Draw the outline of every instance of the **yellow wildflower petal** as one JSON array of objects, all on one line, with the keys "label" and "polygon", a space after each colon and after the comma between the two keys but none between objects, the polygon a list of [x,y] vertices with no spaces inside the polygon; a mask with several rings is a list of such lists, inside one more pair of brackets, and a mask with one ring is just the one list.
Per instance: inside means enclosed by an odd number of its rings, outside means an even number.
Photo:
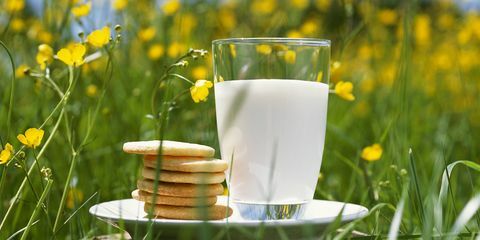
[{"label": "yellow wildflower petal", "polygon": [[272,51],[272,50],[271,46],[263,44],[259,45],[256,46],[256,51],[261,54],[267,55],[271,53]]},{"label": "yellow wildflower petal", "polygon": [[353,88],[353,84],[350,82],[339,81],[335,86],[335,90],[334,88],[335,94],[336,94],[340,97],[348,101],[352,101],[355,100],[355,96],[352,94]]},{"label": "yellow wildflower petal", "polygon": [[69,50],[65,48],[61,48],[57,53],[57,58],[66,64],[70,66],[73,66],[72,54],[71,54],[70,50]]},{"label": "yellow wildflower petal", "polygon": [[12,154],[9,150],[5,149],[0,152],[0,164],[4,164],[8,162],[10,159]]},{"label": "yellow wildflower petal", "polygon": [[213,83],[211,81],[203,80],[197,80],[194,85],[190,89],[191,96],[195,103],[197,103],[201,101],[206,101],[209,94],[209,88],[213,87]]},{"label": "yellow wildflower petal", "polygon": [[29,68],[29,66],[25,64],[22,64],[15,70],[15,74],[17,78],[21,78],[25,77],[25,74],[26,72]]},{"label": "yellow wildflower petal", "polygon": [[36,56],[36,60],[42,70],[43,70],[46,68],[46,64],[51,63],[53,60],[53,49],[47,44],[42,44],[38,46],[38,52]]},{"label": "yellow wildflower petal", "polygon": [[14,18],[11,22],[10,24],[13,31],[18,32],[22,31],[25,27],[25,25],[24,21],[20,18]]},{"label": "yellow wildflower petal", "polygon": [[286,51],[285,56],[285,61],[290,64],[294,64],[296,60],[296,52],[291,50],[287,50],[289,51]]},{"label": "yellow wildflower petal", "polygon": [[27,140],[26,136],[23,134],[19,134],[17,137],[17,138],[23,145],[28,146],[29,146],[29,142]]},{"label": "yellow wildflower petal", "polygon": [[86,48],[84,45],[80,44],[74,44],[74,45],[71,51],[72,51],[72,59],[75,65],[75,66],[79,66],[84,63],[83,56],[84,56],[86,52]]},{"label": "yellow wildflower petal", "polygon": [[162,5],[162,9],[165,15],[168,16],[172,15],[177,12],[180,8],[181,5],[179,0],[167,0],[163,6]]},{"label": "yellow wildflower petal", "polygon": [[7,12],[16,12],[21,10],[24,9],[25,5],[25,1],[23,0],[7,0],[6,4],[5,9]]},{"label": "yellow wildflower petal", "polygon": [[237,54],[235,45],[231,44],[229,44],[229,46],[230,52],[233,58],[237,58],[236,57]]},{"label": "yellow wildflower petal", "polygon": [[182,44],[177,42],[172,42],[174,43],[171,43],[168,49],[167,53],[170,58],[174,58],[180,56],[186,49],[185,45]]},{"label": "yellow wildflower petal", "polygon": [[75,7],[73,7],[71,11],[73,15],[77,18],[79,18],[88,15],[91,9],[91,2],[87,2],[89,3],[79,5]]},{"label": "yellow wildflower petal", "polygon": [[290,38],[302,38],[303,36],[299,31],[295,30],[291,30],[287,32],[287,37]]},{"label": "yellow wildflower petal", "polygon": [[192,69],[192,77],[195,79],[205,79],[207,77],[208,73],[208,71],[206,67],[202,66],[199,66]]},{"label": "yellow wildflower petal", "polygon": [[97,86],[93,84],[89,84],[86,89],[86,94],[87,96],[92,98],[97,96],[98,94],[98,88]]},{"label": "yellow wildflower petal", "polygon": [[373,144],[373,145],[365,147],[362,151],[361,158],[368,161],[376,161],[380,159],[382,155],[383,151],[383,150],[380,144]]},{"label": "yellow wildflower petal", "polygon": [[96,47],[102,47],[107,44],[108,44],[110,40],[111,32],[110,28],[107,26],[106,26],[101,29],[96,30],[91,33],[87,36],[87,42],[92,45]]},{"label": "yellow wildflower petal", "polygon": [[138,36],[139,40],[145,42],[149,41],[154,38],[154,37],[156,33],[156,29],[153,27],[152,26],[142,29],[138,32]]},{"label": "yellow wildflower petal", "polygon": [[13,146],[9,143],[6,143],[5,148],[7,150],[11,152],[15,151],[14,150]]},{"label": "yellow wildflower petal", "polygon": [[153,44],[149,49],[147,53],[148,57],[152,60],[156,60],[160,58],[164,55],[164,47],[160,44]]},{"label": "yellow wildflower petal", "polygon": [[114,0],[113,4],[112,5],[113,9],[117,11],[121,11],[122,10],[127,6],[128,2],[127,0]]},{"label": "yellow wildflower petal", "polygon": [[309,0],[291,0],[289,1],[291,6],[297,9],[302,10],[308,7],[308,6],[310,2]]}]

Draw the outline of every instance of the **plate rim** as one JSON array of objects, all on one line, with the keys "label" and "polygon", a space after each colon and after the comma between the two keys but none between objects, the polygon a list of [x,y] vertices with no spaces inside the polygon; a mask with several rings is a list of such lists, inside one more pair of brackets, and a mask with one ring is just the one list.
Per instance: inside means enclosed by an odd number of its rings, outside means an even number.
[{"label": "plate rim", "polygon": [[[114,222],[120,222],[122,219],[125,223],[130,222],[141,224],[152,222],[156,225],[181,225],[185,226],[196,225],[206,223],[213,225],[238,225],[247,227],[252,226],[259,226],[259,224],[266,226],[294,226],[307,224],[318,225],[329,224],[339,215],[322,219],[310,219],[288,220],[253,220],[231,221],[227,219],[219,220],[211,220],[207,221],[201,220],[189,220],[167,219],[132,218],[126,218],[106,216],[105,214],[100,214],[95,210],[102,206],[100,205],[111,203],[132,201],[141,202],[130,198],[128,199],[122,199],[103,202],[95,204],[89,208],[89,213],[97,218]],[[353,207],[358,208],[358,212],[342,215],[341,222],[344,223],[359,219],[367,215],[369,211],[369,209],[361,205],[350,203],[336,201],[313,199],[312,201],[335,203]]]}]

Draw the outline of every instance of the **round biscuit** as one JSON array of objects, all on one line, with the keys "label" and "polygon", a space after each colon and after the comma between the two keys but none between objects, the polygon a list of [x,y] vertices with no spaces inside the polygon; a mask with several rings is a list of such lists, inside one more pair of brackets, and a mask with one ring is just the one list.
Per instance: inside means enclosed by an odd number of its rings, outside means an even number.
[{"label": "round biscuit", "polygon": [[181,142],[165,140],[161,141],[157,140],[147,141],[128,142],[123,145],[123,151],[127,153],[140,154],[148,154],[155,155],[159,153],[160,144],[162,147],[161,155],[178,156],[185,156],[208,157],[212,157],[216,151],[214,149],[208,146],[197,144]]},{"label": "round biscuit", "polygon": [[[159,176],[158,180],[165,182],[183,183],[200,184],[209,184],[222,183],[225,179],[225,172],[209,173],[190,173],[171,171],[165,171],[163,170],[159,172]],[[156,172],[154,168],[143,167],[142,174],[143,178],[148,179],[155,180]]]},{"label": "round biscuit", "polygon": [[198,197],[176,197],[161,195],[157,195],[154,202],[154,194],[140,190],[136,189],[131,194],[133,199],[144,202],[154,204],[152,203],[159,204],[175,206],[187,206],[191,207],[200,206],[211,206],[216,204],[217,200],[217,196],[203,197],[204,198]]},{"label": "round biscuit", "polygon": [[[228,163],[224,160],[208,158],[185,157],[169,156],[162,156],[161,165],[162,170],[176,171],[185,172],[224,172],[228,167]],[[144,155],[144,166],[151,168],[155,168],[157,165],[157,155]]]},{"label": "round biscuit", "polygon": [[214,196],[222,195],[224,191],[222,184],[204,184],[204,185],[180,183],[176,183],[158,182],[156,192],[154,188],[155,183],[151,180],[143,179],[137,181],[137,188],[140,190],[151,193],[155,193],[161,195],[169,196],[186,197]]},{"label": "round biscuit", "polygon": [[[218,220],[223,219],[232,215],[233,211],[231,208],[223,205],[215,205],[207,207],[196,207],[198,208],[161,205],[153,205],[145,202],[144,208],[144,212],[148,213],[153,209],[153,216],[171,219],[192,220]],[[206,213],[206,216],[203,215]]]}]

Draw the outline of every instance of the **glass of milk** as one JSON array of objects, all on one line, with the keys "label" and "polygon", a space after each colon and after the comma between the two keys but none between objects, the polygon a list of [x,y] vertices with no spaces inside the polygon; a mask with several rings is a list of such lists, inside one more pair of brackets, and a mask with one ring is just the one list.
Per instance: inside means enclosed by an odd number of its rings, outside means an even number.
[{"label": "glass of milk", "polygon": [[222,159],[228,161],[227,180],[231,202],[235,204],[243,218],[260,220],[275,219],[296,219],[301,218],[306,206],[313,198],[321,165],[325,135],[329,88],[328,83],[329,77],[330,41],[317,39],[265,38],[233,38],[213,41],[213,60],[214,66],[216,117]]}]

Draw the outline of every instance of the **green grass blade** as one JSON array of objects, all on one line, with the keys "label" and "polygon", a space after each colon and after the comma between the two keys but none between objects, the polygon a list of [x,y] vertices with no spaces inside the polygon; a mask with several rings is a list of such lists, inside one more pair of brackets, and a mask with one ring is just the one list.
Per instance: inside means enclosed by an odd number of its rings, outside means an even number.
[{"label": "green grass blade", "polygon": [[[406,198],[407,198],[408,189],[409,188],[405,187],[402,194],[401,198],[396,208],[396,210],[393,218],[391,223],[388,235],[388,239],[397,239],[398,235],[398,234],[402,220],[403,212]],[[404,185],[408,187],[408,184]]]},{"label": "green grass blade", "polygon": [[451,173],[455,167],[459,164],[463,165],[479,172],[480,172],[480,165],[474,162],[466,160],[459,160],[449,164],[443,174],[439,197],[439,201],[443,201],[445,198],[450,185],[449,182],[448,176],[451,176]]},{"label": "green grass blade", "polygon": [[9,103],[9,107],[7,115],[7,121],[6,132],[7,130],[6,137],[7,141],[8,141],[10,133],[11,125],[11,119],[13,108],[13,101],[15,89],[15,72],[16,68],[14,63],[13,56],[10,51],[8,47],[0,40],[0,45],[4,48],[8,55],[12,70],[11,86],[10,90]]},{"label": "green grass blade", "polygon": [[479,209],[480,207],[480,194],[478,194],[475,196],[469,201],[461,212],[454,224],[451,231],[450,231],[453,236],[450,236],[449,239],[453,239],[467,224]]}]

